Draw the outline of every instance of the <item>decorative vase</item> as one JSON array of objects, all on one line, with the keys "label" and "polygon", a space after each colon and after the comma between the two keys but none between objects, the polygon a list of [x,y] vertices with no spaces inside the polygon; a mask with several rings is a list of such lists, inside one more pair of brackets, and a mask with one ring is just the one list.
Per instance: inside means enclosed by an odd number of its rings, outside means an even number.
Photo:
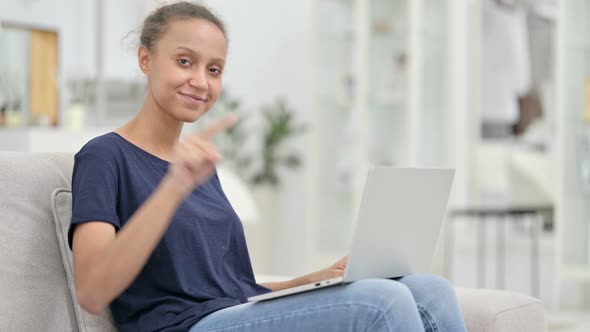
[{"label": "decorative vase", "polygon": [[5,115],[5,123],[6,127],[15,128],[20,127],[22,124],[22,115],[20,110],[15,108],[10,108],[6,110]]},{"label": "decorative vase", "polygon": [[83,130],[85,121],[85,105],[80,102],[73,102],[69,107],[66,113],[66,125],[67,129],[72,130],[78,131]]}]

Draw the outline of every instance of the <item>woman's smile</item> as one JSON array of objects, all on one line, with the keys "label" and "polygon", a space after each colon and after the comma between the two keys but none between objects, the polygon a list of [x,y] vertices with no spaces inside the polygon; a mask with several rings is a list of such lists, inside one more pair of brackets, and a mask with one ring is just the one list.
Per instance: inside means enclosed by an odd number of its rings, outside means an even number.
[{"label": "woman's smile", "polygon": [[206,98],[197,95],[186,93],[179,91],[178,94],[186,105],[188,105],[188,107],[193,108],[199,107],[205,104],[207,100]]}]

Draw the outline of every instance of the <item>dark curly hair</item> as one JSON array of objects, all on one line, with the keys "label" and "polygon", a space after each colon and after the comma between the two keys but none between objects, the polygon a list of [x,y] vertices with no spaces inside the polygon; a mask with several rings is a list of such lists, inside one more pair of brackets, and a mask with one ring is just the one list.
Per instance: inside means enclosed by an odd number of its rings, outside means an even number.
[{"label": "dark curly hair", "polygon": [[227,43],[227,35],[224,24],[222,21],[207,8],[201,5],[185,1],[182,1],[162,6],[158,8],[145,18],[141,31],[140,40],[141,45],[151,51],[160,37],[165,33],[168,24],[173,21],[195,18],[196,19],[202,19],[214,24],[222,31]]}]

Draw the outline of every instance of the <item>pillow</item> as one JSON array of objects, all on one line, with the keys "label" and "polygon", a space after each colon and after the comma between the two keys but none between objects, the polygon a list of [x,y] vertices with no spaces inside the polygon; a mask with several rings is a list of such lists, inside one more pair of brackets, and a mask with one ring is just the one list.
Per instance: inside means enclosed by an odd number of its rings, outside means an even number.
[{"label": "pillow", "polygon": [[92,315],[84,310],[78,305],[75,291],[73,269],[73,259],[71,250],[69,249],[67,232],[71,220],[72,204],[72,198],[70,189],[58,188],[52,194],[51,200],[56,233],[63,266],[65,270],[67,279],[69,292],[74,305],[79,331],[84,332],[116,332],[117,330],[114,324],[110,310],[106,310],[99,316]]}]

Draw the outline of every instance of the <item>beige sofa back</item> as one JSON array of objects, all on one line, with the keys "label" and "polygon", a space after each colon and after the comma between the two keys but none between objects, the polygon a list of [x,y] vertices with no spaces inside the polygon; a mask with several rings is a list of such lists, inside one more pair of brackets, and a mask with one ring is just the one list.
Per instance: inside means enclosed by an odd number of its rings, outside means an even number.
[{"label": "beige sofa back", "polygon": [[[71,210],[71,201],[68,190],[70,186],[73,163],[73,155],[68,153],[30,153],[0,152],[0,331],[115,331],[110,320],[109,311],[100,317],[91,316],[76,304],[72,279],[72,271],[66,268],[71,265],[71,254],[58,239],[63,238],[64,227],[56,227],[58,222],[67,227]],[[59,188],[66,188],[60,191],[60,198],[52,201],[52,195]],[[54,210],[58,211],[60,218],[54,218]]]}]

